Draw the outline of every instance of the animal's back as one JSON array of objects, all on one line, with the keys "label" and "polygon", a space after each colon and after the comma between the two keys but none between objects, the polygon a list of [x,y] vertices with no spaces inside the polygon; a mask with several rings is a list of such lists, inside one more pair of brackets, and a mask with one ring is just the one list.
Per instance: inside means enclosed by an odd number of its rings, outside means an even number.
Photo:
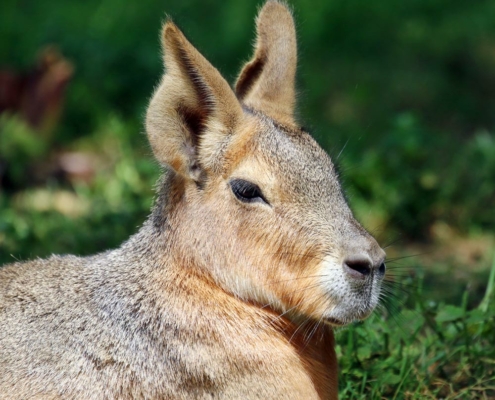
[{"label": "animal's back", "polygon": [[149,321],[140,321],[140,310],[145,308],[142,289],[146,284],[144,278],[147,268],[141,268],[138,258],[119,249],[90,257],[57,256],[25,263],[17,263],[0,269],[0,325],[0,398],[24,398],[51,396],[63,398],[151,398],[160,393],[146,382],[154,377],[163,387],[168,377],[158,377],[153,363],[165,364],[170,361],[167,353],[155,345],[146,333],[154,328]]},{"label": "animal's back", "polygon": [[56,393],[53,380],[47,378],[53,374],[64,376],[75,366],[70,349],[77,345],[77,339],[74,335],[82,326],[86,325],[87,289],[83,282],[84,260],[73,256],[60,257],[54,256],[48,259],[32,261],[27,263],[16,263],[0,269],[0,367],[0,397],[9,398],[9,393],[20,393],[19,398],[37,393]]},{"label": "animal's back", "polygon": [[33,395],[56,394],[63,397],[66,395],[84,398],[88,393],[78,393],[78,388],[93,387],[94,393],[105,392],[107,383],[97,375],[105,375],[105,363],[112,362],[108,346],[114,340],[105,319],[95,298],[95,289],[99,281],[105,289],[104,280],[99,278],[98,260],[106,259],[104,255],[90,258],[80,258],[72,256],[54,256],[44,260],[38,260],[22,264],[16,263],[0,270],[0,323],[2,327],[0,331],[0,397],[10,398],[9,393],[16,393],[16,398],[23,398],[22,393]]}]

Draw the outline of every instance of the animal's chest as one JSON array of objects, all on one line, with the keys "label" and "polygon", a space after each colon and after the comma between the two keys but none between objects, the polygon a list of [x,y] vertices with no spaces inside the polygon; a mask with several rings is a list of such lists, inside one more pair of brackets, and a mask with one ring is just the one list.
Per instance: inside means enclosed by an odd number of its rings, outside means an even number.
[{"label": "animal's chest", "polygon": [[213,343],[205,338],[200,338],[194,342],[181,343],[169,348],[166,355],[167,361],[163,366],[160,381],[166,383],[162,389],[171,390],[166,396],[181,398],[256,399],[335,399],[337,394],[337,368],[333,346],[333,333],[329,332],[320,332],[313,342],[289,342],[283,336],[275,338],[269,336],[254,338],[241,335],[231,335],[227,338],[217,338]]}]

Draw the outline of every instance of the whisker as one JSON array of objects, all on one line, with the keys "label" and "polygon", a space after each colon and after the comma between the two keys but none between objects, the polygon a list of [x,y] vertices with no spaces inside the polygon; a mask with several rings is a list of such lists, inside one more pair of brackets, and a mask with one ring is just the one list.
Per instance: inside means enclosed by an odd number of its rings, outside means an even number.
[{"label": "whisker", "polygon": [[[291,296],[295,293],[299,293],[299,292],[312,289],[320,286],[320,283],[314,283],[316,284],[309,285],[303,288],[301,288],[297,290],[292,291],[290,294]],[[270,306],[274,303],[269,303],[265,305],[264,304],[263,308],[266,307]]]},{"label": "whisker", "polygon": [[[398,284],[400,285],[393,285],[395,286],[389,285],[390,286],[384,285],[383,285],[381,289],[386,292],[389,292],[395,289],[396,290],[400,291],[401,293],[409,295],[410,293],[410,291],[402,285]],[[393,283],[391,282],[386,282],[389,283]]]},{"label": "whisker", "polygon": [[289,282],[297,280],[313,278],[321,278],[326,276],[328,274],[321,274],[317,275],[311,275],[294,278],[276,281],[272,281],[268,284],[272,285],[284,282]]},{"label": "whisker", "polygon": [[383,247],[384,250],[403,240],[402,238],[397,238],[395,239],[390,242],[389,242],[385,245]]},{"label": "whisker", "polygon": [[401,263],[399,263],[394,261],[392,262],[387,264],[388,269],[391,270],[405,269],[406,270],[413,270],[420,269],[419,267],[408,265]]},{"label": "whisker", "polygon": [[296,329],[291,336],[290,340],[289,338],[289,343],[292,343],[292,340],[298,331],[306,325],[312,321],[310,319],[306,319],[308,320],[303,321]]},{"label": "whisker", "polygon": [[308,345],[315,333],[319,327],[323,317],[322,315],[317,322],[314,324],[313,328],[310,332],[308,338],[307,336],[307,340],[304,340],[305,344],[304,349]]},{"label": "whisker", "polygon": [[399,260],[404,259],[421,256],[421,255],[430,254],[427,252],[423,252],[425,253],[420,253],[404,256],[391,258],[387,258],[386,261],[387,262],[393,262]]},{"label": "whisker", "polygon": [[341,155],[346,147],[349,141],[349,138],[348,138],[343,147],[337,156],[336,160],[338,160]]},{"label": "whisker", "polygon": [[321,261],[325,260],[324,259],[323,257],[320,257],[306,253],[300,253],[288,252],[284,252],[276,251],[278,252],[268,253],[263,253],[266,255],[286,255],[295,256],[303,258],[307,258],[314,259]]},{"label": "whisker", "polygon": [[402,277],[405,276],[410,276],[412,271],[405,268],[401,268],[397,270],[394,268],[392,269],[387,271],[385,277],[396,276]]}]

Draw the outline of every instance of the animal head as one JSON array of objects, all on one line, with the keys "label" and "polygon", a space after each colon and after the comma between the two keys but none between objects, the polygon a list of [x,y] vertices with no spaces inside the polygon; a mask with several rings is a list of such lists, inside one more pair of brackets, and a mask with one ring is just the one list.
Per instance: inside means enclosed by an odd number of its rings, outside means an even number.
[{"label": "animal head", "polygon": [[309,134],[297,124],[294,117],[297,52],[295,28],[291,13],[283,3],[269,0],[257,17],[257,39],[253,58],[243,68],[233,90],[220,74],[193,46],[172,22],[167,22],[162,30],[165,72],[147,110],[146,129],[155,157],[167,170],[167,201],[160,211],[167,221],[169,240],[185,268],[200,268],[226,291],[249,302],[268,307],[290,319],[310,318],[325,321],[333,325],[342,325],[369,315],[378,302],[381,282],[385,272],[384,253],[372,236],[356,221],[345,200],[334,165],[329,157]]}]

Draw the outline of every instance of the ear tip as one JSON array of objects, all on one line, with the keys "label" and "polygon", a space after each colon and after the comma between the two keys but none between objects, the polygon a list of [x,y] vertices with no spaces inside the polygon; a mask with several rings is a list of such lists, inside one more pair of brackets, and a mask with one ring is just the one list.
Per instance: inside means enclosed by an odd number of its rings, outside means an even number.
[{"label": "ear tip", "polygon": [[281,32],[286,36],[295,33],[295,25],[292,11],[288,5],[284,1],[276,0],[268,0],[261,9],[256,20],[258,34],[274,32]]},{"label": "ear tip", "polygon": [[170,17],[167,17],[167,19],[162,29],[162,34],[165,39],[170,36],[176,35],[180,30]]},{"label": "ear tip", "polygon": [[181,31],[175,23],[168,17],[167,20],[163,26],[162,31],[162,41],[164,49],[174,48],[182,45],[184,37]]},{"label": "ear tip", "polygon": [[284,14],[292,19],[292,10],[290,6],[286,2],[282,0],[268,0],[263,6],[259,12],[258,19],[261,19],[271,15],[280,15]]}]

